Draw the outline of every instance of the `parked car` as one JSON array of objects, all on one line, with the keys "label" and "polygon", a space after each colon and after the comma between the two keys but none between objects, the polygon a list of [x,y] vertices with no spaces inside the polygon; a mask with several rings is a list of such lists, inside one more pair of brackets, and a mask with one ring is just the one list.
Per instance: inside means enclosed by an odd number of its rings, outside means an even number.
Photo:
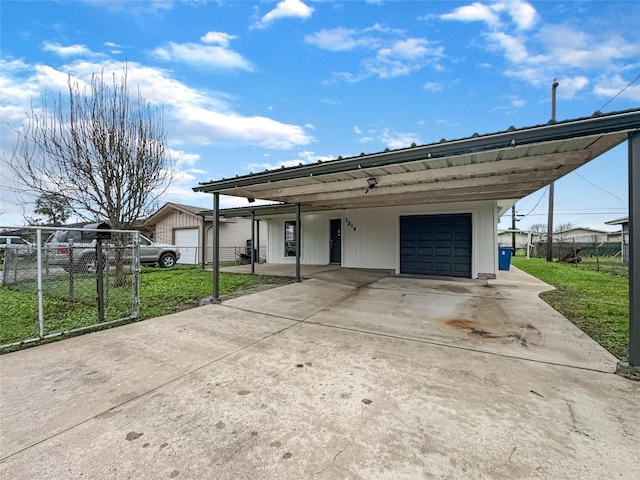
[{"label": "parked car", "polygon": [[[96,246],[97,238],[102,232],[96,230],[97,224],[89,224],[82,229],[66,230],[59,230],[49,237],[45,243],[46,260],[49,266],[59,266],[68,271],[72,270],[78,272],[94,272],[97,268]],[[140,234],[140,264],[145,265],[158,265],[163,268],[168,268],[174,266],[180,257],[179,248],[174,245],[158,243],[153,242]],[[115,250],[113,242],[107,238],[103,242],[103,265],[115,265]]]},{"label": "parked car", "polygon": [[158,265],[162,268],[169,268],[174,266],[180,257],[180,249],[174,245],[161,243],[157,243],[153,242],[143,235],[140,235],[140,261],[142,265]]},{"label": "parked car", "polygon": [[12,249],[19,255],[23,255],[28,256],[34,251],[31,243],[18,236],[0,236],[0,259],[4,259],[6,249]]}]

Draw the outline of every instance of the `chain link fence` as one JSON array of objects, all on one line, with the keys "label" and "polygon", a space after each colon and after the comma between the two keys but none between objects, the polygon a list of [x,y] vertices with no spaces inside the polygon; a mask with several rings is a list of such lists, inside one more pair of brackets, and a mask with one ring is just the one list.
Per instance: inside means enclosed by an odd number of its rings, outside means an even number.
[{"label": "chain link fence", "polygon": [[[6,297],[6,308],[0,314],[0,324],[3,330],[0,349],[94,328],[139,317],[139,289],[140,260],[139,255],[139,232],[111,230],[104,224],[93,224],[82,228],[23,227],[11,229],[29,243],[25,245],[5,247],[2,266],[0,294]],[[24,322],[25,311],[32,311],[24,325],[14,325],[18,322]],[[12,312],[19,307],[22,312]]]},{"label": "chain link fence", "polygon": [[[612,242],[602,241],[596,235],[592,238],[583,236],[579,237],[554,238],[552,245],[552,256],[554,260],[572,263],[579,263],[582,258],[591,257],[619,257],[622,263],[622,246],[621,242]],[[546,257],[547,243],[543,241],[533,243],[532,257]]]}]

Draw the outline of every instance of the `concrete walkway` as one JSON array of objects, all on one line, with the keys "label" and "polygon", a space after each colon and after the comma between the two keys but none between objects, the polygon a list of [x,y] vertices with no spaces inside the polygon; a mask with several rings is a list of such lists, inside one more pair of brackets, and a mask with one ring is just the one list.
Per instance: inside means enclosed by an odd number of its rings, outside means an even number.
[{"label": "concrete walkway", "polygon": [[0,477],[20,479],[128,478],[257,479],[576,478],[640,478],[640,384],[614,375],[616,360],[536,296],[546,285],[513,268],[487,284],[483,282],[389,277],[385,273],[336,269],[314,272],[309,280],[199,308],[0,356]]}]

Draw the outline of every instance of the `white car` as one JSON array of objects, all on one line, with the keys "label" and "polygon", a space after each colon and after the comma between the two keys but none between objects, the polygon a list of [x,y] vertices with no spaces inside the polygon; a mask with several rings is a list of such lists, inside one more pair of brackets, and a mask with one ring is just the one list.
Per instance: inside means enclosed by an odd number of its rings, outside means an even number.
[{"label": "white car", "polygon": [[33,248],[31,243],[18,236],[0,236],[0,259],[4,258],[5,250],[7,249],[11,249],[21,256],[27,256],[34,252]]}]

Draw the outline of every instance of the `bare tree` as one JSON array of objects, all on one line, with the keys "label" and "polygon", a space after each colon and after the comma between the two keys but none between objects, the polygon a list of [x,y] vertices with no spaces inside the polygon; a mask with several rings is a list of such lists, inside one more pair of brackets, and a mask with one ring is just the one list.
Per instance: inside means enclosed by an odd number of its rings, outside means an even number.
[{"label": "bare tree", "polygon": [[533,233],[538,234],[542,236],[542,235],[546,234],[547,226],[546,224],[541,223],[538,223],[530,225],[529,230]]},{"label": "bare tree", "polygon": [[565,222],[567,223],[563,223],[556,226],[555,231],[556,232],[564,232],[573,229],[575,225],[571,222]]},{"label": "bare tree", "polygon": [[60,93],[52,106],[48,106],[46,91],[42,96],[42,108],[38,111],[32,107],[23,128],[16,131],[18,139],[14,148],[10,164],[23,188],[42,196],[55,195],[67,202],[72,211],[85,220],[107,221],[114,229],[127,229],[157,208],[157,198],[166,191],[171,181],[174,161],[166,144],[162,109],[152,107],[142,98],[139,89],[135,97],[130,97],[127,85],[127,71],[126,66],[120,78],[114,73],[111,84],[105,80],[104,73],[92,76],[90,85],[82,87],[68,77],[68,99]]}]

